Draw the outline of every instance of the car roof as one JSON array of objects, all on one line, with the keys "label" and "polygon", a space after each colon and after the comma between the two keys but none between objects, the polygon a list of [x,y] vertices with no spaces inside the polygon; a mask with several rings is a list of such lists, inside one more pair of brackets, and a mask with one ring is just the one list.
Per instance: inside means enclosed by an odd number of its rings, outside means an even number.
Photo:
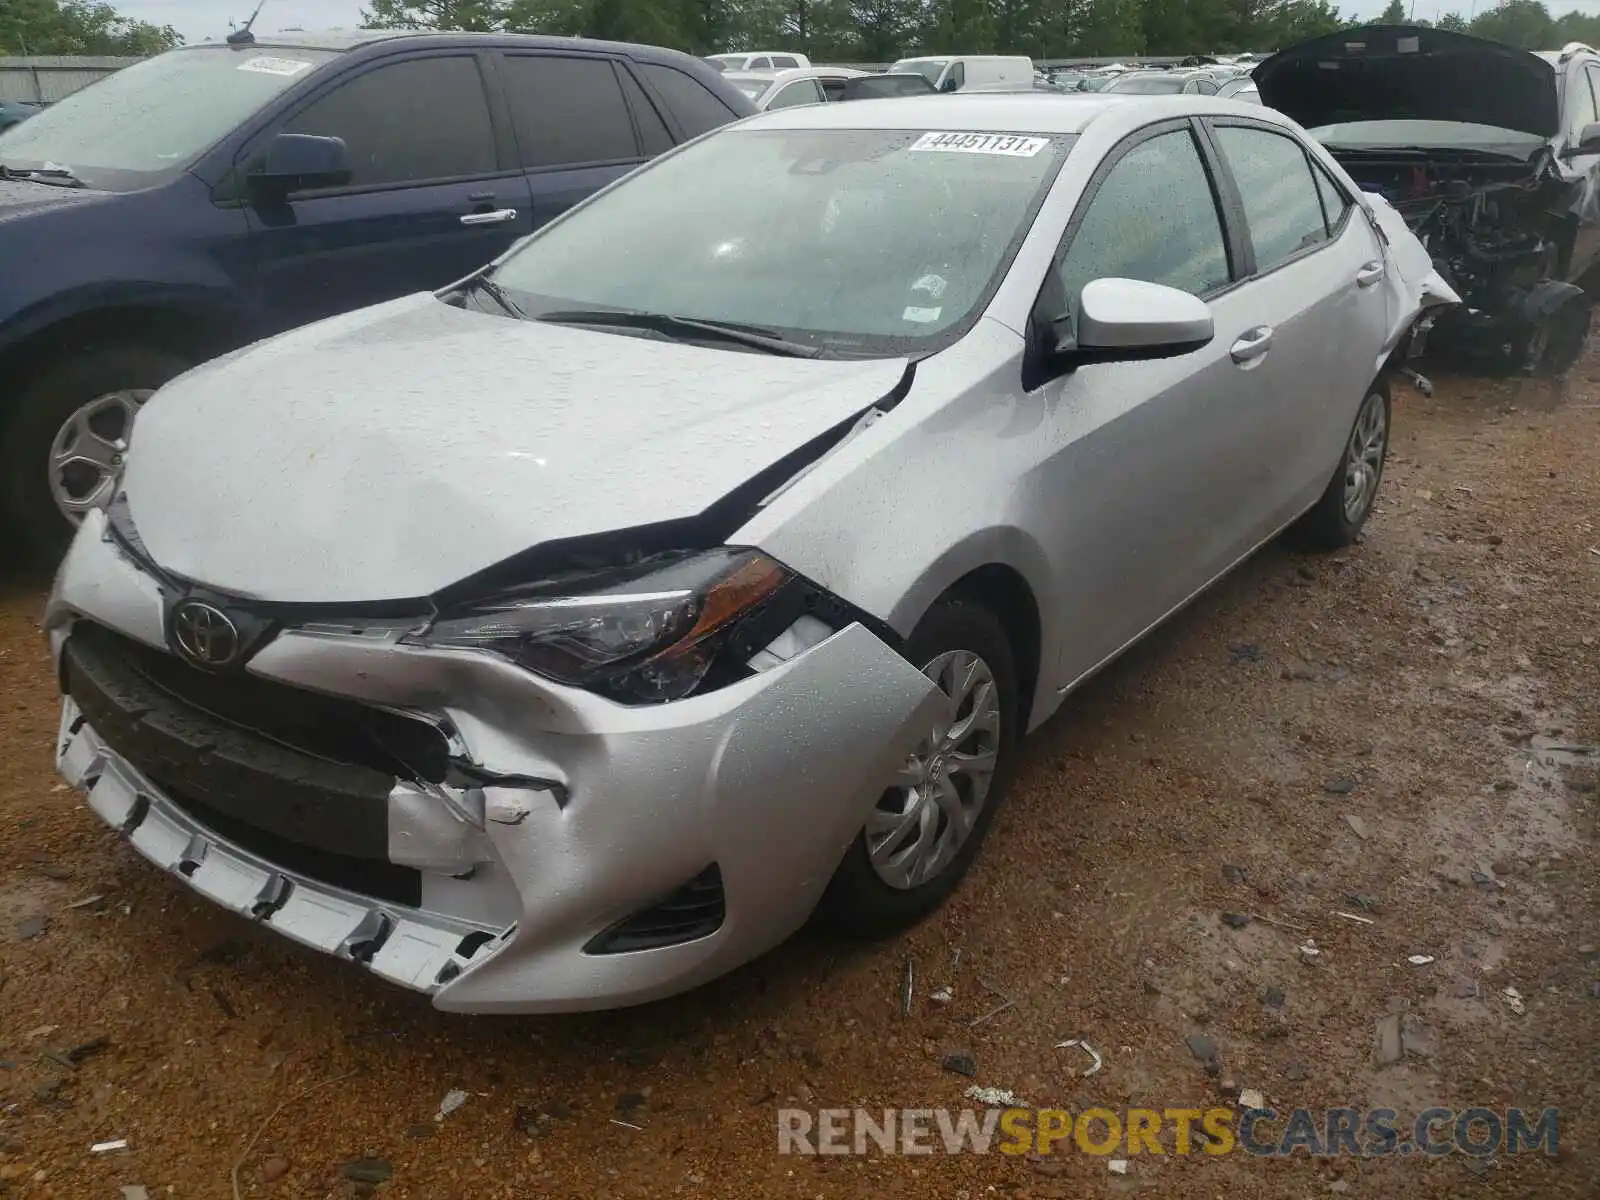
[{"label": "car roof", "polygon": [[369,29],[336,29],[311,32],[289,32],[258,36],[251,42],[235,46],[220,42],[195,44],[179,48],[180,52],[225,50],[237,53],[257,51],[299,49],[347,52],[381,44],[403,41],[421,47],[467,43],[479,46],[503,46],[508,48],[585,49],[621,54],[643,61],[681,61],[688,56],[676,51],[642,45],[549,35],[452,31]]},{"label": "car roof", "polygon": [[722,78],[731,82],[754,81],[771,85],[784,84],[803,79],[847,79],[865,76],[869,73],[852,69],[835,67],[802,67],[794,68],[723,72]]},{"label": "car roof", "polygon": [[840,105],[813,105],[785,108],[748,119],[744,124],[754,127],[953,130],[990,131],[997,130],[1051,134],[1079,133],[1113,105],[1125,112],[1130,105],[1143,105],[1175,115],[1191,111],[1185,103],[1207,98],[1167,96],[1136,97],[1128,96],[1105,97],[1096,93],[1066,94],[1051,92],[1001,92],[997,93],[958,93],[862,100]]}]

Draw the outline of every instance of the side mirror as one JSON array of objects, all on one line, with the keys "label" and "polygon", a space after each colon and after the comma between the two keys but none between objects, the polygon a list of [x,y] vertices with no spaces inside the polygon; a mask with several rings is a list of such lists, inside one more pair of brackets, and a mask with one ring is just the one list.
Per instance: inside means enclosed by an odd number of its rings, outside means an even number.
[{"label": "side mirror", "polygon": [[953,77],[948,77],[941,84],[939,90],[945,93],[952,93],[957,91],[959,87],[959,81]]},{"label": "side mirror", "polygon": [[1580,134],[1577,145],[1569,152],[1572,154],[1600,154],[1600,122],[1593,122],[1584,126]]},{"label": "side mirror", "polygon": [[342,186],[351,182],[352,174],[347,146],[342,138],[293,133],[280,133],[271,142],[261,160],[246,176],[254,189],[278,196],[305,189]]},{"label": "side mirror", "polygon": [[1122,278],[1104,278],[1091,281],[1083,288],[1079,300],[1075,330],[1058,333],[1055,354],[1081,363],[1149,360],[1181,356],[1206,346],[1214,337],[1214,322],[1208,306],[1193,295],[1165,285]]}]

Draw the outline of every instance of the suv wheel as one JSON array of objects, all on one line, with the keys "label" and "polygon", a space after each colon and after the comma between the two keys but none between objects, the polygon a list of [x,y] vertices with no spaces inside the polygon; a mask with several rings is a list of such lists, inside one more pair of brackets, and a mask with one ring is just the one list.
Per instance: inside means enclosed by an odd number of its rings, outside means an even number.
[{"label": "suv wheel", "polygon": [[15,395],[16,409],[0,442],[0,479],[5,489],[5,510],[25,542],[48,556],[59,554],[86,513],[110,502],[137,411],[158,388],[191,365],[168,352],[128,343],[83,351],[81,357],[54,362],[25,383]]}]

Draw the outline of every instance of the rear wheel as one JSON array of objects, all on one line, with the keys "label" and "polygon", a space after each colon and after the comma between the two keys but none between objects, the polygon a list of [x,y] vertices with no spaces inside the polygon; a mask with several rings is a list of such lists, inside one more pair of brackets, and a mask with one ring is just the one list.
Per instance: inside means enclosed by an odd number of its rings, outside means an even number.
[{"label": "rear wheel", "polygon": [[1379,380],[1370,387],[1348,436],[1339,463],[1321,498],[1300,520],[1295,529],[1296,538],[1312,549],[1333,550],[1355,543],[1371,513],[1382,478],[1387,455],[1391,410],[1387,384]]},{"label": "rear wheel", "polygon": [[1008,789],[1019,745],[1017,679],[1013,652],[997,617],[973,601],[960,596],[939,602],[910,638],[909,655],[946,696],[947,707],[878,801],[831,881],[822,903],[822,914],[848,931],[862,937],[883,937],[910,927],[940,905],[968,870]]},{"label": "rear wheel", "polygon": [[110,502],[136,414],[156,389],[188,368],[189,363],[164,351],[133,344],[115,344],[52,363],[22,385],[14,396],[15,409],[0,441],[0,487],[4,487],[5,511],[26,544],[47,555],[59,554],[86,513]]}]

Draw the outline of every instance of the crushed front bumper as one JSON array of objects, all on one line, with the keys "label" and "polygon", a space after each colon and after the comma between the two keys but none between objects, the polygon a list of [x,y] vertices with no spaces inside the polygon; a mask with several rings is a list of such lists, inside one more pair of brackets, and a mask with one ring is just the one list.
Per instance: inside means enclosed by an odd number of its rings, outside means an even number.
[{"label": "crushed front bumper", "polygon": [[[717,976],[775,946],[805,921],[880,791],[935,717],[942,698],[930,681],[865,628],[854,624],[770,669],[706,695],[654,707],[629,707],[546,681],[489,654],[402,646],[397,639],[328,625],[281,632],[251,660],[245,678],[402,714],[448,730],[453,754],[488,783],[463,789],[395,777],[386,808],[387,865],[414,875],[417,893],[405,904],[288,861],[170,787],[175,765],[104,715],[98,728],[73,696],[71,638],[82,621],[154,650],[162,644],[162,599],[154,581],[104,538],[96,515],[75,540],[52,592],[46,623],[67,689],[57,753],[62,776],[88,792],[91,807],[148,859],[234,912],[433,997],[435,1006],[454,1011],[553,1012],[621,1006],[674,994]],[[721,891],[721,923],[704,937],[646,949],[596,952],[596,938],[677,894],[712,868]],[[275,803],[265,790],[230,816],[248,822]]]}]

